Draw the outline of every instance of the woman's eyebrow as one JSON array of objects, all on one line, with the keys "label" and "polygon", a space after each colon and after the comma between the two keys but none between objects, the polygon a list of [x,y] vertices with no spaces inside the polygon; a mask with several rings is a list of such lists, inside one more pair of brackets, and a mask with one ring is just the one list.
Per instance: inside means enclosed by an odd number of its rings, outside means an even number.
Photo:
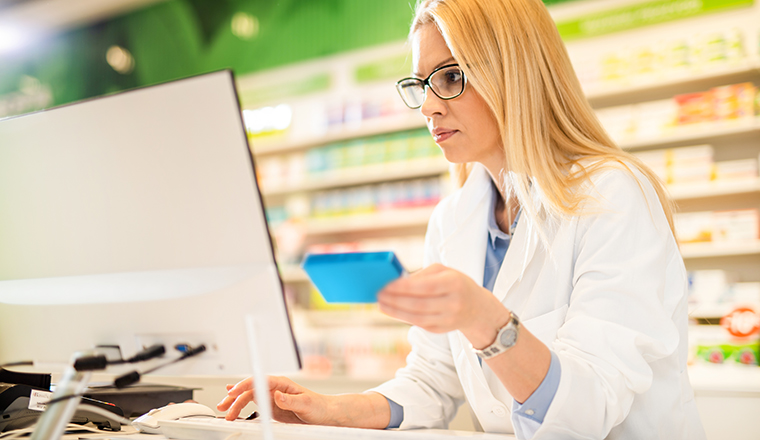
[{"label": "woman's eyebrow", "polygon": [[[453,61],[455,62],[456,61],[453,56],[452,56],[440,62],[431,69],[431,72],[444,65],[449,64]],[[418,72],[413,72],[412,75],[418,78],[422,78],[423,76]]]}]

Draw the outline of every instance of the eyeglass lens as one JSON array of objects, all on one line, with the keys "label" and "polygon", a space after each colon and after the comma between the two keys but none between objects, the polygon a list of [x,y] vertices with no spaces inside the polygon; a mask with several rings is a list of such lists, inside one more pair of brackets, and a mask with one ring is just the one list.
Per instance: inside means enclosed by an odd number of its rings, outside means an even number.
[{"label": "eyeglass lens", "polygon": [[[464,76],[461,70],[458,66],[449,66],[433,72],[427,81],[432,91],[441,99],[451,99],[460,95],[464,89]],[[396,85],[406,105],[412,108],[417,108],[421,106],[425,98],[425,81],[413,78],[409,78],[401,81]]]}]

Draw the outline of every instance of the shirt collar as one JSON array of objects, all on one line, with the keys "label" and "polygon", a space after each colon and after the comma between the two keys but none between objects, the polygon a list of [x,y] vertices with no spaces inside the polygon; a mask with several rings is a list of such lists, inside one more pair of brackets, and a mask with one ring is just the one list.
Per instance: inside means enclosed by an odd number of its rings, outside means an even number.
[{"label": "shirt collar", "polygon": [[[488,218],[488,226],[487,226],[489,237],[489,243],[492,248],[496,248],[496,239],[508,240],[510,239],[510,235],[501,230],[496,222],[495,213],[495,207],[499,193],[493,182],[490,186],[491,192],[491,200],[489,205]],[[519,211],[514,222],[510,230],[514,230],[514,226],[515,226],[519,217]]]}]

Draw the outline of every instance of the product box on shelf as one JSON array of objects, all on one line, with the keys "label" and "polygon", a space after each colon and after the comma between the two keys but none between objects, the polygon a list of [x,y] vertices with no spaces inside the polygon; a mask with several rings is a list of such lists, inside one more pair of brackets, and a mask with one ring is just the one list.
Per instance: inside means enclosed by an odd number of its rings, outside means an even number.
[{"label": "product box on shelf", "polygon": [[715,171],[714,176],[716,181],[735,181],[756,179],[758,176],[758,160],[754,158],[744,159],[726,161],[720,161],[715,163]]},{"label": "product box on shelf", "polygon": [[653,150],[633,153],[646,164],[668,185],[686,185],[696,183],[736,181],[751,181],[758,178],[758,159],[753,158],[713,162],[714,148],[710,145],[695,146]]},{"label": "product box on shelf", "polygon": [[616,47],[613,51],[579,57],[573,60],[581,83],[585,89],[593,90],[601,87],[622,84],[645,84],[669,78],[685,78],[691,75],[746,65],[752,61],[747,52],[744,32],[738,28],[731,28],[720,31],[682,35],[676,38],[658,40],[628,49]]},{"label": "product box on shelf", "polygon": [[[350,316],[367,317],[380,315],[376,308],[351,309],[349,313],[330,311],[301,311],[294,313],[294,330],[299,336],[298,341],[303,365],[302,372],[306,377],[323,379],[334,378],[384,380],[393,377],[395,371],[405,365],[405,360],[411,349],[407,339],[408,326],[396,325],[373,326],[369,323],[359,324]],[[324,314],[328,322],[323,322],[318,314]]]},{"label": "product box on shelf", "polygon": [[712,88],[707,91],[676,95],[673,98],[597,109],[596,114],[605,129],[616,142],[622,143],[655,139],[674,134],[690,132],[695,127],[706,130],[715,124],[719,126],[725,124],[741,126],[754,123],[757,111],[752,109],[759,90],[751,83],[742,83]]},{"label": "product box on shelf", "polygon": [[[737,301],[730,308],[723,308],[724,312],[719,320],[719,324],[703,324],[690,326],[690,335],[691,359],[693,363],[744,365],[757,367],[760,354],[760,305],[757,297],[752,302]],[[755,295],[760,296],[760,291],[756,285],[751,290]]]},{"label": "product box on shelf", "polygon": [[679,243],[689,243],[708,242],[712,241],[713,230],[712,223],[712,212],[690,212],[688,213],[679,213],[674,216],[676,235]]},{"label": "product box on shelf", "polygon": [[760,235],[760,210],[756,209],[747,209],[743,210],[717,211],[712,213],[712,240],[716,242],[740,242],[757,240]]},{"label": "product box on shelf", "polygon": [[697,212],[679,213],[675,215],[676,235],[680,243],[711,242],[718,243],[742,243],[760,239],[760,209],[744,209],[742,210],[733,210],[706,212]]}]

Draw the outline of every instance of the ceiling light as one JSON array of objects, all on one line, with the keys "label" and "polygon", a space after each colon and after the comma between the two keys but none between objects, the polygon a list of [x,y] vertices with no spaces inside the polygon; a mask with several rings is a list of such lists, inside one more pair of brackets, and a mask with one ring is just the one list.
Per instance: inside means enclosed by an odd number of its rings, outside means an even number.
[{"label": "ceiling light", "polygon": [[232,33],[239,38],[247,40],[252,38],[259,34],[259,20],[253,15],[243,12],[237,12],[232,16],[231,27]]},{"label": "ceiling light", "polygon": [[24,46],[25,42],[24,35],[17,29],[11,27],[4,24],[0,24],[0,54],[11,52]]},{"label": "ceiling light", "polygon": [[106,59],[109,65],[117,72],[123,74],[128,74],[132,72],[134,68],[134,59],[129,51],[119,46],[114,45],[107,50]]}]

